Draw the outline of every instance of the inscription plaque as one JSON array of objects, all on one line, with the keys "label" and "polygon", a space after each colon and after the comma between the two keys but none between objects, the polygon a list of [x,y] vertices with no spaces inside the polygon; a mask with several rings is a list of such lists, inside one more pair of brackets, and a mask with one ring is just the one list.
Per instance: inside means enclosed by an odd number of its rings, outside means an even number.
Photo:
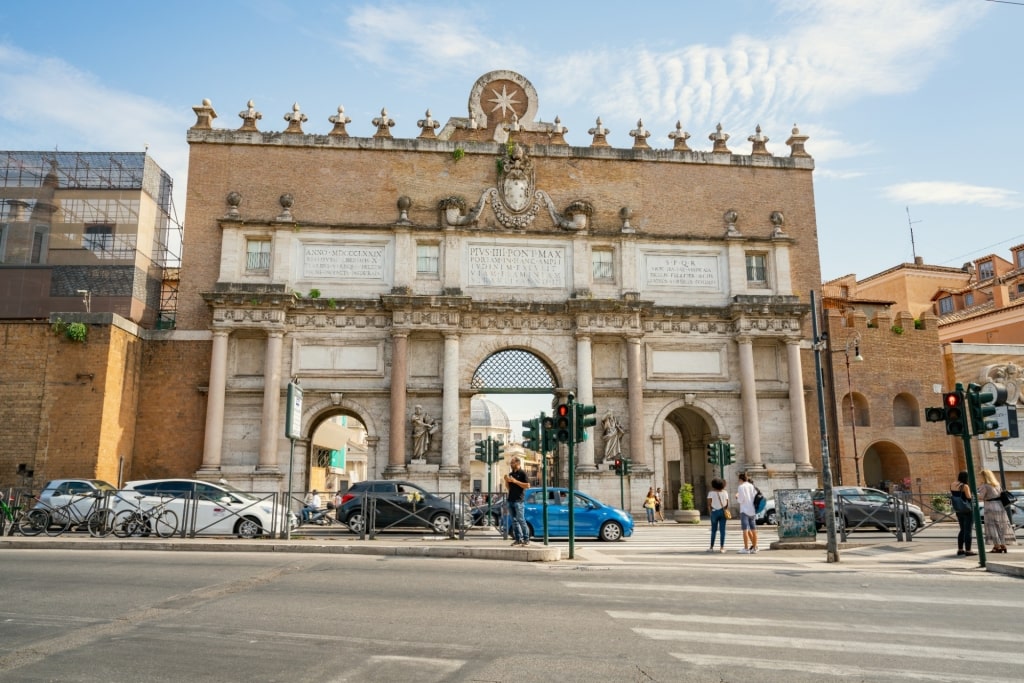
[{"label": "inscription plaque", "polygon": [[705,289],[720,290],[719,275],[719,264],[717,256],[703,255],[687,255],[655,254],[647,253],[644,258],[644,267],[645,283],[647,287],[660,287]]},{"label": "inscription plaque", "polygon": [[307,279],[326,278],[360,280],[383,280],[385,268],[385,246],[369,245],[364,246],[356,245],[341,246],[333,245],[303,245],[302,258],[302,267],[303,277]]},{"label": "inscription plaque", "polygon": [[566,288],[566,256],[564,247],[536,247],[524,246],[479,245],[467,247],[468,283],[473,286],[539,288]]}]

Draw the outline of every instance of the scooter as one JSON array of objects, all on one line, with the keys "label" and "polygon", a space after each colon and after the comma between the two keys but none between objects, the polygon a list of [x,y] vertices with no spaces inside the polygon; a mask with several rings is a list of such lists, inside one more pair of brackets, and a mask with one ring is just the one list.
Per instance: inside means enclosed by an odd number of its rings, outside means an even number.
[{"label": "scooter", "polygon": [[299,526],[306,524],[315,524],[323,526],[330,526],[338,522],[335,513],[335,509],[332,507],[328,507],[320,510],[310,515],[305,522],[300,519]]}]

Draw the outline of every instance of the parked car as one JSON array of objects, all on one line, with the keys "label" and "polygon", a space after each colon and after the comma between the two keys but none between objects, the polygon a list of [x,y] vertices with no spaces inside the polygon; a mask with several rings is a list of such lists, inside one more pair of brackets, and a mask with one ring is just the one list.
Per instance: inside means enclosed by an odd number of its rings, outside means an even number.
[{"label": "parked car", "polygon": [[416,484],[407,481],[393,480],[368,480],[353,484],[343,496],[336,516],[354,533],[361,533],[366,527],[366,512],[363,507],[364,496],[373,498],[375,502],[375,528],[410,527],[427,527],[439,534],[446,534],[450,532],[454,520],[461,518],[466,526],[474,524],[471,512],[454,499],[429,492]]},{"label": "parked car", "polygon": [[286,523],[295,528],[296,516],[270,498],[237,489],[224,482],[216,483],[186,479],[157,479],[126,482],[123,489],[113,497],[115,510],[135,509],[140,502],[143,509],[164,505],[176,514],[178,525],[191,524],[191,515],[194,508],[195,533],[205,535],[233,535],[244,538],[253,538],[283,530]]},{"label": "parked car", "polygon": [[[629,513],[605,504],[586,494],[575,490],[574,519],[574,537],[594,537],[604,541],[617,541],[631,536],[634,529],[634,520]],[[566,488],[548,488],[548,536],[553,537],[568,537],[569,492]],[[524,515],[531,537],[543,537],[543,516],[544,488],[531,488],[526,490],[524,500]]]},{"label": "parked car", "polygon": [[46,483],[38,497],[38,501],[33,507],[47,510],[60,522],[65,522],[68,515],[60,511],[70,503],[74,512],[73,520],[83,520],[93,507],[95,499],[94,494],[112,493],[117,490],[115,486],[103,480],[81,478],[83,479],[55,479]]},{"label": "parked car", "polygon": [[[896,513],[892,495],[883,491],[866,487],[844,486],[835,486],[833,491],[837,521],[849,529],[869,527],[885,530],[897,526]],[[815,509],[816,523],[819,530],[825,528],[825,509],[824,490],[818,489],[811,495]],[[924,525],[925,518],[922,509],[913,504],[909,504],[908,530],[914,533]]]},{"label": "parked car", "polygon": [[476,503],[471,506],[471,512],[474,526],[500,526],[502,516],[506,514],[504,509],[505,501],[505,494],[499,494],[497,495],[492,495],[489,503],[485,501]]},{"label": "parked car", "polygon": [[[1016,502],[1011,505],[1011,520],[1014,528],[1024,527],[1024,490],[1009,490],[1016,498]],[[983,524],[984,521],[984,509],[981,501],[979,501],[979,510]]]},{"label": "parked car", "polygon": [[774,499],[767,499],[763,510],[756,519],[756,523],[759,525],[776,525],[778,522]]}]

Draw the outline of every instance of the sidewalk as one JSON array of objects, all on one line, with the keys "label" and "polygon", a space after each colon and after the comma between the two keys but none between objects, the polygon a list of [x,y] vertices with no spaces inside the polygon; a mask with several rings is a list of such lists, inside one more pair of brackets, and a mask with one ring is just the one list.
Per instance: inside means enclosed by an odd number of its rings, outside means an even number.
[{"label": "sidewalk", "polygon": [[[178,538],[166,539],[144,538],[120,539],[112,537],[100,539],[83,534],[64,535],[58,538],[10,536],[0,538],[0,549],[142,550],[148,551],[309,553],[476,559],[530,562],[551,562],[568,561],[567,540],[560,539],[547,546],[534,540],[528,547],[515,547],[496,530],[475,528],[462,540],[427,534],[380,534],[373,540],[363,540],[340,527],[302,527],[293,532],[291,540],[276,539],[250,540],[230,537],[185,539]],[[945,551],[948,539],[918,538],[912,542],[896,543],[890,535],[865,535],[839,545],[841,551],[870,549],[873,553],[898,555],[903,562],[918,563],[923,567],[931,566],[939,550]],[[706,525],[681,526],[668,523],[638,529],[633,538],[621,544],[599,544],[577,541],[574,563],[601,562],[607,551],[620,551],[660,537],[678,536],[680,531],[692,530],[707,533]],[[987,555],[986,569],[990,572],[1024,578],[1024,548],[1016,546],[1006,555]],[[787,549],[776,549],[756,555],[738,556],[739,560],[747,563],[814,551],[815,556],[825,550],[824,538],[819,535],[819,541]],[[646,548],[647,552],[656,554],[658,549]],[[719,558],[728,561],[733,555],[724,555]]]}]

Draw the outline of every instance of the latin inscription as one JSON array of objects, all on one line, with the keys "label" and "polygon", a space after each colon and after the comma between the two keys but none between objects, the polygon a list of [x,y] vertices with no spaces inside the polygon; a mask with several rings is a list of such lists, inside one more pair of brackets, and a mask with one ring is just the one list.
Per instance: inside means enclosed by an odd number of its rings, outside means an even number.
[{"label": "latin inscription", "polygon": [[308,279],[325,278],[363,280],[384,280],[385,246],[351,246],[303,245],[303,277]]},{"label": "latin inscription", "polygon": [[468,281],[471,286],[542,288],[564,288],[566,273],[564,248],[505,246],[470,246],[467,251],[469,269]]},{"label": "latin inscription", "polygon": [[645,258],[646,287],[666,287],[710,289],[719,289],[718,259],[714,256],[647,254]]}]

